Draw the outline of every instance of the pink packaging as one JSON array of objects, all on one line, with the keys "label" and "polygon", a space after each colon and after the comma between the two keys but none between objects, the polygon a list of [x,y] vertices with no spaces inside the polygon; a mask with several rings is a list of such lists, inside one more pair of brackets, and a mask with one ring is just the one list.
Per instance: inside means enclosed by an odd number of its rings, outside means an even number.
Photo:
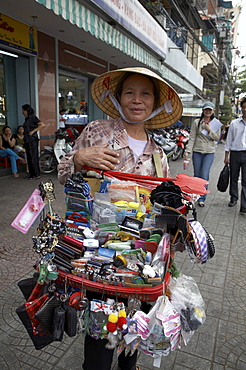
[{"label": "pink packaging", "polygon": [[40,191],[37,189],[35,189],[26,203],[14,220],[11,224],[11,226],[12,226],[20,231],[25,234],[26,233],[37,218],[45,206],[46,204],[40,195]]}]

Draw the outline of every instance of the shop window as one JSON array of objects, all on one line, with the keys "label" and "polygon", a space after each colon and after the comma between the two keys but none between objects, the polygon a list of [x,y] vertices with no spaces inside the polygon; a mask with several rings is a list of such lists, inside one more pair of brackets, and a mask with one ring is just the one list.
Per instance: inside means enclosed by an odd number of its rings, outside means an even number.
[{"label": "shop window", "polygon": [[83,128],[88,122],[88,108],[89,110],[87,96],[88,98],[88,80],[83,77],[72,77],[67,75],[59,74],[59,110],[64,109],[66,112],[65,116],[66,120],[66,126],[73,126],[77,128],[81,132]]}]

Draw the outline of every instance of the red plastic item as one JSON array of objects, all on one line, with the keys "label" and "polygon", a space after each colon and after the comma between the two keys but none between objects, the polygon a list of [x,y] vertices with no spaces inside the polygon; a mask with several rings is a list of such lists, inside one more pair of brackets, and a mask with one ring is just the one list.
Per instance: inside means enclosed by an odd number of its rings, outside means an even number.
[{"label": "red plastic item", "polygon": [[93,281],[71,274],[58,270],[59,274],[57,280],[58,283],[65,284],[78,288],[96,292],[107,295],[118,296],[124,298],[128,298],[129,296],[133,296],[143,301],[148,302],[152,302],[156,301],[159,296],[164,294],[165,291],[170,280],[170,272],[167,271],[167,269],[170,265],[170,247],[169,243],[165,243],[165,251],[164,258],[166,269],[165,276],[163,282],[156,286],[138,287],[137,283],[134,287],[125,287],[118,285],[112,285],[105,283],[101,283]]},{"label": "red plastic item", "polygon": [[197,177],[195,177],[180,173],[176,175],[176,178],[165,178],[132,174],[122,172],[112,171],[104,171],[85,166],[84,167],[86,171],[94,171],[98,173],[103,177],[104,176],[115,178],[124,181],[135,181],[139,185],[143,186],[148,185],[156,186],[162,182],[167,181],[172,181],[181,188],[182,191],[188,193],[202,195],[210,192],[206,189],[207,184],[208,186],[208,181]]},{"label": "red plastic item", "polygon": [[168,272],[166,273],[164,281],[160,284],[156,286],[138,288],[136,283],[136,288],[111,285],[104,283],[100,283],[85,279],[72,274],[69,274],[60,270],[59,271],[59,275],[57,281],[59,283],[66,284],[80,289],[83,288],[87,290],[96,292],[107,295],[118,296],[124,298],[128,298],[129,296],[133,296],[143,301],[148,302],[152,302],[156,301],[159,296],[163,295],[169,283],[170,277],[170,273]]},{"label": "red plastic item", "polygon": [[67,219],[78,222],[84,223],[88,223],[88,219],[84,217],[79,213],[77,212],[73,212],[71,215],[67,216]]},{"label": "red plastic item", "polygon": [[201,195],[206,194],[210,192],[206,188],[209,182],[206,180],[196,177],[192,177],[188,175],[180,173],[176,175],[175,184],[179,186],[183,192],[189,193],[192,194],[197,194]]},{"label": "red plastic item", "polygon": [[83,242],[74,238],[64,234],[59,238],[68,244],[75,247],[79,248],[81,250],[83,247]]}]

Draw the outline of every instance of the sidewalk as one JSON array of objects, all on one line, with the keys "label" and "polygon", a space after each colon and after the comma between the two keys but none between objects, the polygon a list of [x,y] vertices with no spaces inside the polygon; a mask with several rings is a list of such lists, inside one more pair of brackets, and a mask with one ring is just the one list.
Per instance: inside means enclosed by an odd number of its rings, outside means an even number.
[{"label": "sidewalk", "polygon": [[[184,274],[192,276],[197,282],[206,305],[206,321],[196,332],[187,346],[183,345],[181,350],[176,350],[162,360],[161,370],[167,370],[171,369],[178,370],[190,369],[199,370],[246,369],[246,287],[245,282],[246,260],[246,216],[239,214],[239,204],[232,209],[227,206],[229,199],[228,193],[218,193],[216,186],[219,174],[223,166],[224,145],[218,144],[215,161],[212,168],[209,188],[211,192],[208,196],[205,208],[198,208],[198,219],[202,224],[213,236],[215,240],[216,253],[213,259],[202,265],[195,265],[191,263],[186,253],[178,253],[175,261],[177,265]],[[10,225],[33,191],[40,182],[25,180],[21,174],[17,179],[10,176],[0,177],[1,211],[0,230],[1,234],[0,247],[0,292],[1,305],[0,320],[1,329],[0,336],[0,370],[55,369],[77,370],[82,368],[83,354],[83,337],[70,338],[66,336],[62,343],[54,342],[40,351],[35,350],[27,333],[17,317],[15,311],[24,301],[16,283],[24,277],[31,276],[33,272],[32,267],[38,256],[32,251],[32,236],[36,234],[36,226],[32,227],[25,236]],[[65,208],[63,189],[54,175],[42,176],[41,180],[51,179],[54,183],[55,187],[56,200],[53,204],[54,211],[63,216]],[[183,162],[180,158],[177,162],[169,162],[172,176],[179,172],[183,172],[192,175],[192,164],[186,172],[182,168]],[[157,369],[152,367],[152,359],[140,354],[138,362],[142,370]],[[113,370],[117,369],[116,360]]]}]

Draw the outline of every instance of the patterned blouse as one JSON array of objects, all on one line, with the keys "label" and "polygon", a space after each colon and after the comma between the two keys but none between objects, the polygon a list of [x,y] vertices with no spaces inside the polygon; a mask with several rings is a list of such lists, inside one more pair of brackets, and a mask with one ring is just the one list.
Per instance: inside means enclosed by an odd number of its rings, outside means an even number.
[{"label": "patterned blouse", "polygon": [[135,162],[134,154],[128,143],[128,135],[123,123],[122,119],[99,120],[92,121],[87,125],[78,138],[73,149],[63,157],[58,167],[58,178],[61,184],[64,184],[66,180],[74,171],[73,155],[80,149],[87,147],[98,145],[108,144],[109,148],[118,152],[120,163],[116,167],[116,171],[124,172],[149,176],[157,176],[152,154],[156,152],[160,153],[163,172],[163,177],[170,177],[169,168],[166,156],[161,147],[157,145],[148,134],[148,140],[145,148],[143,154],[139,156],[137,162]]}]

